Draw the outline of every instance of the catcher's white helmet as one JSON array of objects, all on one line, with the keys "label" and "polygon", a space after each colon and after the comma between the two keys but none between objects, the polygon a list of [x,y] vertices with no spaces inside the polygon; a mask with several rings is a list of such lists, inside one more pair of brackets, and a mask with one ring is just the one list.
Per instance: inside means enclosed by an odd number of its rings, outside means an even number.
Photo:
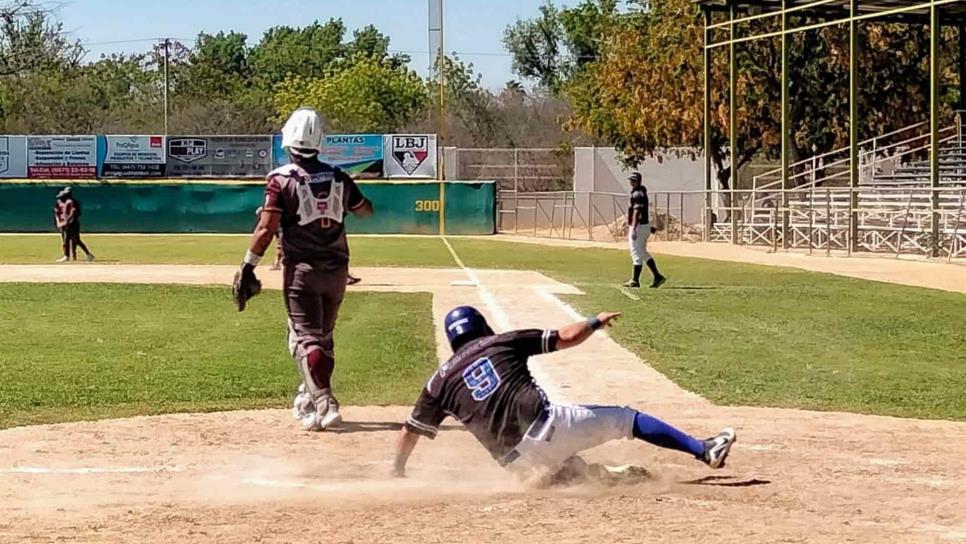
[{"label": "catcher's white helmet", "polygon": [[323,118],[319,113],[310,108],[298,108],[289,118],[283,126],[281,131],[282,139],[282,147],[291,153],[302,156],[310,156],[320,152],[324,135],[323,130]]}]

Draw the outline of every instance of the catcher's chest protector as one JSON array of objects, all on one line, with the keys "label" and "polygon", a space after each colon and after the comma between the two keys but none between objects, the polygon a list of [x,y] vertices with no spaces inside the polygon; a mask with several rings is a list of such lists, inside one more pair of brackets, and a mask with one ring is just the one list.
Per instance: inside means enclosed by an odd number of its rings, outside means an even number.
[{"label": "catcher's chest protector", "polygon": [[[302,169],[298,169],[298,179],[296,190],[299,202],[298,207],[299,225],[304,226],[324,218],[337,223],[342,223],[344,214],[343,203],[344,186],[342,182],[337,180],[334,172],[326,172],[315,174],[309,174]],[[311,185],[329,181],[331,187],[327,196],[323,198],[316,197]]]}]

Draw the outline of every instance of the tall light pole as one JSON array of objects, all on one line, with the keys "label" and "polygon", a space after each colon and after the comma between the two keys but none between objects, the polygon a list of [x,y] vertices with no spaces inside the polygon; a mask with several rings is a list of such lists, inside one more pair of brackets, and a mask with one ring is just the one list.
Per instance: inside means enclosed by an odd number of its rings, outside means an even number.
[{"label": "tall light pole", "polygon": [[163,41],[164,52],[163,53],[163,99],[164,135],[168,136],[169,103],[168,100],[168,92],[169,88],[168,73],[169,55],[170,39],[166,38]]},{"label": "tall light pole", "polygon": [[428,0],[429,22],[428,26],[430,46],[430,64],[438,84],[438,95],[436,113],[437,151],[437,178],[442,180],[444,176],[444,163],[443,144],[445,140],[445,64],[443,20],[443,0]]}]

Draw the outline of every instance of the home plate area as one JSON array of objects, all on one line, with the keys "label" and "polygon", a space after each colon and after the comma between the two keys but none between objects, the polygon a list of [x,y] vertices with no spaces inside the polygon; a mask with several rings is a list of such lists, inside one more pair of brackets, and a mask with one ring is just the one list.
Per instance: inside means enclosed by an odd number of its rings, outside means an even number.
[{"label": "home plate area", "polygon": [[[911,542],[966,541],[966,497],[960,491],[966,476],[959,449],[966,440],[966,425],[960,423],[767,408],[721,407],[680,388],[603,334],[592,337],[583,347],[533,359],[534,374],[554,401],[627,405],[646,411],[701,437],[733,425],[740,435],[726,468],[714,472],[685,455],[632,441],[614,442],[585,453],[587,462],[625,468],[622,475],[594,468],[593,477],[547,488],[526,487],[510,477],[458,423],[448,419],[437,439],[416,449],[405,480],[389,477],[395,436],[409,408],[344,406],[345,425],[328,433],[302,433],[287,409],[168,415],[14,428],[0,431],[0,542],[420,542],[532,543],[537,542]],[[449,307],[476,304],[498,329],[557,326],[580,316],[557,295],[579,295],[579,291],[534,272],[360,268],[371,290],[431,291],[440,357],[448,355],[438,324]],[[72,268],[62,279],[49,267],[3,267],[4,281],[77,281],[227,283],[234,267],[95,266]],[[266,288],[277,288],[278,277],[265,276]]]}]

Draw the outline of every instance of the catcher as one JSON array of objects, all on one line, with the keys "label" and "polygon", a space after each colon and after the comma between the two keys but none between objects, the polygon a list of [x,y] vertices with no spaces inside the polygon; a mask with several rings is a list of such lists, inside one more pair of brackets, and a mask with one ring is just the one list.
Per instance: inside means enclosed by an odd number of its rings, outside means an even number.
[{"label": "catcher", "polygon": [[260,292],[261,284],[253,272],[280,226],[284,254],[283,291],[288,317],[288,340],[290,351],[304,380],[295,399],[295,414],[306,431],[322,431],[341,422],[339,404],[332,392],[331,377],[335,366],[333,333],[347,283],[349,252],[344,222],[347,211],[363,218],[373,213],[372,205],[349,176],[339,169],[319,160],[318,156],[323,140],[323,120],[315,110],[302,108],[295,111],[282,128],[282,146],[290,155],[291,163],[268,173],[263,208],[248,250],[233,283],[233,296],[239,311],[243,311],[248,300]]}]

